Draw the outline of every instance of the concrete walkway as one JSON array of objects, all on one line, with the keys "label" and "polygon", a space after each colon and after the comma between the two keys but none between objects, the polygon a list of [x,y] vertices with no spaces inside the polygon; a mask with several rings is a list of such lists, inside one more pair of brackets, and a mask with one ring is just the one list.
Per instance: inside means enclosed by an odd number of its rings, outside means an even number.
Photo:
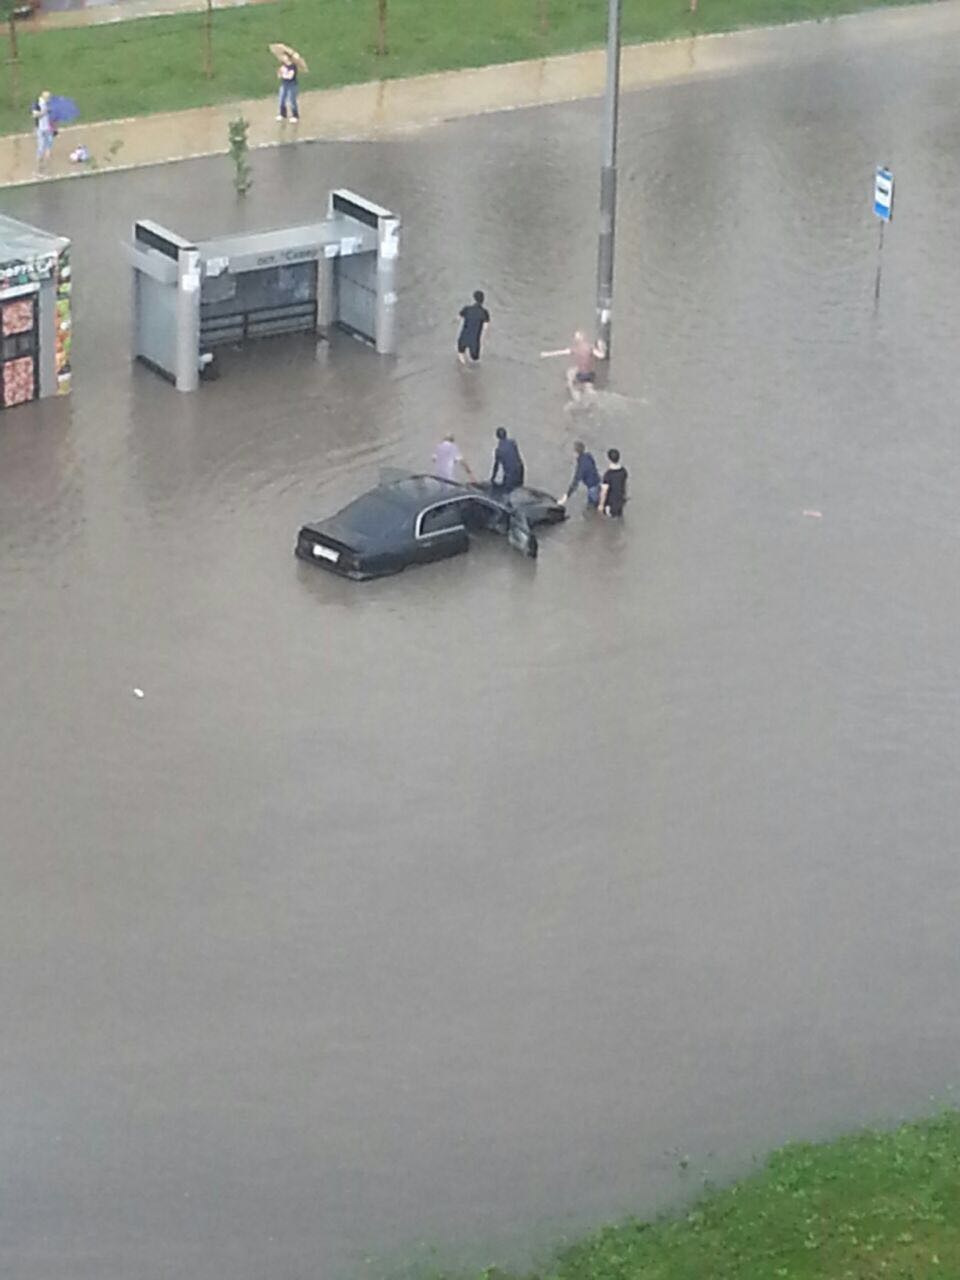
[{"label": "concrete walkway", "polygon": [[[48,175],[37,179],[33,133],[0,138],[0,185],[15,185],[91,173],[91,165],[71,165],[67,155],[80,141],[87,145],[100,170],[129,168],[227,152],[227,122],[241,112],[250,122],[250,142],[253,149],[309,140],[379,139],[465,116],[594,97],[602,94],[605,75],[605,52],[596,50],[578,54],[404,79],[372,82],[301,94],[301,125],[276,123],[274,98],[229,103],[221,106],[71,127],[60,132]],[[793,63],[823,51],[823,23],[800,24],[626,47],[622,59],[622,89],[628,92],[697,76],[731,73],[749,65]],[[941,0],[935,5],[878,11],[830,20],[831,40],[860,53],[869,45],[884,46],[934,37],[956,40],[960,34],[960,0]]]},{"label": "concrete walkway", "polygon": [[[113,3],[101,3],[97,0],[86,0],[86,2],[63,7],[42,9],[20,24],[24,31],[108,24],[142,18],[164,16],[179,13],[201,11],[206,8],[205,0],[119,0]],[[251,4],[272,3],[276,0],[214,0],[214,9],[241,7]]]}]

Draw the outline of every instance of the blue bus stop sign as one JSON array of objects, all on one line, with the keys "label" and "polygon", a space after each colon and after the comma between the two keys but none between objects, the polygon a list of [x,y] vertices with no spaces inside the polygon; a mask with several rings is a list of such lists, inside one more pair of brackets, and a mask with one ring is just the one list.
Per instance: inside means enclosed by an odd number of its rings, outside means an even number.
[{"label": "blue bus stop sign", "polygon": [[884,167],[877,167],[875,174],[874,197],[874,211],[877,217],[888,223],[893,217],[894,190],[894,178],[892,172]]}]

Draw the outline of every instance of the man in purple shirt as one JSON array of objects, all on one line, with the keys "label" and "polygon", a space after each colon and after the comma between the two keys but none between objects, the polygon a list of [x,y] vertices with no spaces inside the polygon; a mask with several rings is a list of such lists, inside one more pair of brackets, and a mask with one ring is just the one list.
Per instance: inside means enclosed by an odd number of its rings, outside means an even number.
[{"label": "man in purple shirt", "polygon": [[456,480],[458,465],[462,467],[468,479],[473,482],[474,476],[455,442],[454,434],[450,433],[437,445],[433,458],[435,475],[441,478],[452,481]]}]

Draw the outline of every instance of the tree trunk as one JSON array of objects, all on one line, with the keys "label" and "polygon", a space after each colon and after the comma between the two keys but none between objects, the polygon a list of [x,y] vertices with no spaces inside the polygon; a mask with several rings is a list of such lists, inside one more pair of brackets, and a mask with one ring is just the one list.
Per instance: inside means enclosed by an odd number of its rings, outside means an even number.
[{"label": "tree trunk", "polygon": [[16,21],[11,7],[7,15],[10,55],[9,61],[10,69],[10,81],[11,103],[14,110],[18,109],[20,104],[20,64]]},{"label": "tree trunk", "polygon": [[204,76],[209,79],[213,77],[213,58],[212,25],[213,0],[206,0],[206,9],[204,17]]},{"label": "tree trunk", "polygon": [[387,12],[388,0],[378,0],[378,22],[377,55],[384,56],[387,52]]}]

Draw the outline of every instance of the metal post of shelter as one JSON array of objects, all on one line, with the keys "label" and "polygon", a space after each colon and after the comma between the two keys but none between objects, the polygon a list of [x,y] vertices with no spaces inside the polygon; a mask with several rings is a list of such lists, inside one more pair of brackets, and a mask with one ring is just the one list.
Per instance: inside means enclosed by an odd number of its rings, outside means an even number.
[{"label": "metal post of shelter", "polygon": [[378,224],[376,349],[379,354],[396,354],[395,314],[397,298],[396,289],[396,268],[399,249],[399,239],[400,223],[398,218],[380,216]]},{"label": "metal post of shelter", "polygon": [[199,383],[200,299],[200,254],[196,248],[180,249],[178,261],[176,370],[175,375],[175,384],[178,391],[189,392],[197,390]]}]

